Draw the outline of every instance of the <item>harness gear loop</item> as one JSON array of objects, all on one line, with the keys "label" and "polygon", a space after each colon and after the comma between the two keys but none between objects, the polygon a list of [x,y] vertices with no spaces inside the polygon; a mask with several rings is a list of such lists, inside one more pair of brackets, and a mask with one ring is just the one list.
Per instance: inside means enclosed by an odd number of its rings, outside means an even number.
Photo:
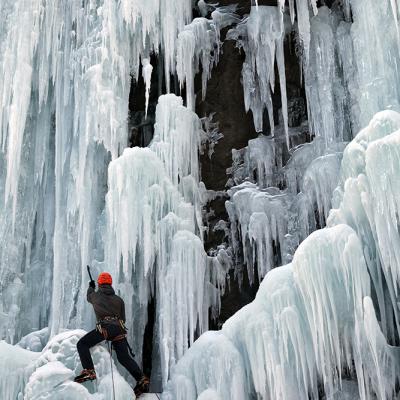
[{"label": "harness gear loop", "polygon": [[[123,320],[122,320],[117,316],[114,316],[110,317],[105,317],[101,320],[97,322],[96,327],[97,330],[101,333],[105,340],[108,340],[112,342],[117,341],[123,340],[127,337],[126,332],[127,332],[127,328],[126,328]],[[114,322],[118,322],[120,328],[123,333],[117,335],[111,338],[108,331],[106,327],[103,327],[103,325],[111,324]]]}]

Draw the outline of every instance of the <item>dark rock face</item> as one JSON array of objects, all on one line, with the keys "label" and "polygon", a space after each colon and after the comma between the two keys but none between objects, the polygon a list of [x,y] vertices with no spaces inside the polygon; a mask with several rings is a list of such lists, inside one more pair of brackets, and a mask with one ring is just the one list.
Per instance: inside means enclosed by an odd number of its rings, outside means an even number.
[{"label": "dark rock face", "polygon": [[[213,121],[219,123],[219,131],[223,134],[223,138],[214,146],[214,153],[210,159],[206,153],[201,158],[201,175],[207,189],[217,191],[224,191],[227,180],[226,170],[232,166],[232,149],[239,149],[247,146],[249,140],[257,137],[251,112],[245,111],[241,72],[245,54],[235,46],[234,41],[225,41],[219,64],[213,69],[211,78],[208,82],[206,96],[203,102],[201,98],[201,81],[196,79],[197,96],[196,111],[200,118],[215,113]],[[294,38],[289,36],[285,42],[285,56],[289,117],[289,123],[291,127],[297,126],[305,120],[306,111],[304,90],[301,86],[301,81],[299,61],[294,49]],[[212,324],[213,328],[220,327],[222,323],[239,309],[253,300],[259,284],[258,279],[253,285],[249,284],[246,272],[246,266],[237,264],[236,268],[243,277],[241,288],[233,272],[230,277],[230,285],[222,299],[220,318]],[[220,220],[228,220],[225,205],[227,196],[211,201],[207,206],[207,211],[213,210],[208,220],[209,228],[205,244],[206,250],[215,249],[222,243],[227,241],[222,231],[213,232],[214,225]],[[221,0],[219,5],[239,4],[238,11],[242,16],[250,11],[250,1],[243,1]],[[281,106],[279,83],[277,80],[275,93],[273,97],[275,123],[279,123],[279,110]],[[273,0],[260,0],[257,4],[262,5],[276,6],[277,2]],[[223,32],[223,38],[227,32]],[[270,129],[266,129],[266,135]],[[278,71],[276,75],[278,81]]]},{"label": "dark rock face", "polygon": [[197,93],[198,100],[196,110],[200,118],[215,113],[214,117],[214,121],[218,122],[220,131],[224,136],[215,147],[211,160],[209,159],[208,155],[203,156],[201,160],[202,168],[202,179],[205,183],[207,188],[213,190],[224,190],[226,182],[226,169],[230,167],[232,163],[231,152],[233,148],[239,149],[247,145],[249,139],[256,137],[256,134],[251,113],[246,113],[244,104],[243,89],[241,82],[241,73],[244,56],[234,45],[233,41],[226,41],[223,46],[223,53],[219,63],[212,73],[211,78],[208,83],[206,97],[204,101],[201,100],[201,94],[200,89]]},{"label": "dark rock face", "polygon": [[[196,112],[201,118],[215,112],[213,121],[218,122],[220,132],[225,136],[216,144],[211,160],[206,153],[201,158],[201,173],[203,182],[209,190],[224,191],[227,180],[226,169],[232,166],[232,149],[239,149],[247,146],[248,140],[258,136],[255,131],[251,112],[246,113],[244,103],[243,89],[241,81],[241,72],[245,54],[235,47],[235,43],[231,41],[226,41],[223,46],[223,52],[218,65],[213,71],[207,87],[207,93],[204,101],[201,100],[201,88],[198,84]],[[221,324],[246,304],[253,301],[258,285],[250,286],[245,276],[241,289],[232,272],[230,279],[230,286],[223,297],[221,310],[218,320],[211,323],[211,328],[220,328]],[[228,220],[225,205],[226,198],[222,197],[207,204],[214,214],[209,220],[209,232],[206,238],[206,250],[217,247],[226,239],[221,231],[213,232],[213,226],[221,219]]]}]

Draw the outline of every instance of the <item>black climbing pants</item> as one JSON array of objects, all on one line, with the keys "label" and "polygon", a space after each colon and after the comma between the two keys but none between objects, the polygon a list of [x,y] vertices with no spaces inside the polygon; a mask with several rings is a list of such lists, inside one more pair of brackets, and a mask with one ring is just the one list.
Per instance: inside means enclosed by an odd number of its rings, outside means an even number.
[{"label": "black climbing pants", "polygon": [[[98,330],[92,330],[80,339],[77,344],[77,348],[83,369],[94,369],[92,358],[90,352],[90,348],[105,340],[103,336]],[[118,361],[126,368],[136,381],[138,381],[144,376],[138,365],[128,351],[128,344],[126,338],[123,339],[118,341],[112,342],[112,345],[116,353]]]}]

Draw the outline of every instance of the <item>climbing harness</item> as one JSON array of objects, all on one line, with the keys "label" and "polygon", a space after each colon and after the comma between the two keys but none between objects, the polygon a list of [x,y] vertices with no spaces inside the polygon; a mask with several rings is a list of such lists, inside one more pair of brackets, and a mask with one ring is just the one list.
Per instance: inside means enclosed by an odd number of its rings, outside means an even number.
[{"label": "climbing harness", "polygon": [[[111,341],[117,341],[126,338],[126,334],[127,330],[125,326],[123,321],[117,316],[113,317],[106,317],[101,320],[96,324],[96,328],[103,336],[105,340],[110,340],[109,337],[112,336]],[[111,330],[111,335],[107,327],[107,325]],[[118,330],[123,333],[118,333],[114,330]]]}]

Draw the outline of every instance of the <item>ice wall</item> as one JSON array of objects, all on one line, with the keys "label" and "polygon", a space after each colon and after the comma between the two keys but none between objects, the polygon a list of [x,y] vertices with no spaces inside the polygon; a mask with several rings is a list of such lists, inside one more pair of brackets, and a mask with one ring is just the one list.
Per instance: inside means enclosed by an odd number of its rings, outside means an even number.
[{"label": "ice wall", "polygon": [[[40,1],[2,2],[0,16],[0,92],[1,194],[4,205],[0,208],[1,232],[1,243],[7,243],[0,251],[1,300],[0,308],[2,336],[13,342],[23,334],[51,323],[52,332],[57,333],[59,329],[89,323],[89,316],[83,294],[86,284],[85,265],[103,257],[103,246],[99,232],[99,222],[104,207],[105,185],[109,160],[117,158],[127,144],[128,132],[126,126],[131,75],[138,79],[140,59],[146,60],[151,52],[163,53],[166,84],[169,89],[170,76],[175,70],[176,40],[178,33],[191,20],[192,2],[187,0],[169,2],[133,3],[129,1],[116,2],[108,0],[82,2],[61,0],[43,5]],[[148,87],[151,73],[151,65],[142,60],[144,76]]]},{"label": "ice wall", "polygon": [[[210,333],[198,340],[178,364],[164,394],[164,399],[174,399],[180,392],[193,393],[186,398],[194,399],[207,389],[212,389],[222,398],[233,398],[228,390],[245,376],[248,390],[242,398],[305,399],[318,399],[322,388],[327,398],[335,398],[346,388],[341,384],[345,379],[357,381],[360,399],[389,399],[394,398],[396,380],[399,370],[398,353],[387,342],[393,323],[387,315],[387,303],[393,302],[399,265],[396,253],[400,236],[396,223],[399,207],[396,197],[398,168],[393,167],[400,157],[400,114],[388,111],[376,115],[367,128],[360,132],[345,150],[341,172],[341,182],[336,191],[336,209],[332,210],[329,220],[329,227],[312,233],[297,249],[292,263],[271,271],[262,282],[255,301],[241,310],[226,322],[220,332]],[[213,376],[220,373],[220,363],[230,363],[233,358],[237,359],[239,376],[234,378],[229,368],[220,380],[214,381]],[[207,350],[219,343],[224,343],[224,352],[208,355]],[[382,299],[374,305],[370,297],[374,291]],[[390,308],[397,319],[397,305],[391,304]],[[186,366],[197,365],[195,369]]]},{"label": "ice wall", "polygon": [[202,201],[202,191],[199,180],[199,152],[203,134],[200,121],[196,114],[183,106],[182,98],[172,95],[160,96],[156,112],[155,136],[149,148],[125,149],[123,155],[110,164],[108,182],[109,189],[106,200],[106,264],[117,283],[114,287],[123,294],[127,308],[133,315],[127,322],[130,339],[134,341],[136,354],[141,355],[144,331],[147,320],[147,306],[153,296],[156,302],[156,330],[154,348],[159,350],[159,354],[155,351],[153,369],[162,375],[163,384],[168,380],[170,369],[193,342],[196,336],[208,329],[208,314],[211,307],[217,308],[219,304],[219,290],[225,280],[212,279],[218,275],[212,268],[218,268],[218,263],[211,262],[205,253],[202,239],[204,230],[201,213]]},{"label": "ice wall", "polygon": [[[0,193],[5,202],[0,211],[2,249],[0,253],[0,335],[13,343],[25,333],[50,325],[51,336],[64,328],[93,327],[93,315],[85,300],[87,281],[86,264],[92,264],[94,274],[104,269],[113,271],[118,290],[125,291],[131,336],[140,361],[148,304],[152,297],[157,298],[154,370],[166,381],[171,367],[198,335],[208,328],[208,312],[217,313],[225,275],[219,272],[219,258],[208,258],[203,248],[202,189],[200,184],[198,154],[204,133],[197,115],[182,106],[182,99],[173,96],[161,99],[157,112],[155,136],[151,149],[126,151],[128,132],[126,124],[131,77],[138,79],[140,64],[146,88],[146,112],[148,105],[152,71],[150,53],[161,54],[166,90],[170,90],[170,77],[175,74],[179,46],[178,33],[191,30],[192,0],[142,3],[127,1],[73,2],[60,0],[51,4],[36,2],[3,2],[0,11],[0,99],[0,132],[1,154]],[[211,66],[218,60],[219,31],[234,20],[233,7],[215,9],[211,20],[199,19],[206,29],[198,32],[197,39],[205,39],[204,48],[197,46],[204,69],[209,65],[203,79],[209,78]],[[194,70],[187,81],[190,88],[197,66],[193,63]],[[176,315],[176,303],[184,308]]]},{"label": "ice wall", "polygon": [[[205,350],[213,345],[200,338],[177,366],[164,396],[170,400],[186,390],[195,398],[209,389],[218,397],[230,398],[229,388],[234,383],[228,373],[216,383],[211,377],[219,371],[220,362],[229,362],[237,351],[242,356],[241,365],[251,387],[244,398],[319,398],[321,387],[327,398],[355,398],[355,391],[361,399],[391,399],[395,397],[396,377],[398,373],[398,351],[388,344],[396,342],[398,327],[397,289],[398,285],[398,207],[396,198],[398,167],[398,114],[387,111],[374,117],[368,127],[358,135],[345,151],[340,175],[339,168],[343,144],[368,123],[375,113],[383,109],[398,109],[398,40],[396,4],[388,1],[367,3],[355,1],[346,2],[344,9],[314,8],[313,18],[306,2],[296,2],[299,11],[297,29],[301,46],[310,130],[315,140],[294,150],[286,166],[282,168],[280,148],[276,139],[261,137],[239,152],[234,152],[230,194],[227,204],[232,230],[231,241],[236,252],[242,253],[251,280],[256,267],[260,277],[284,260],[286,249],[293,250],[312,230],[324,225],[327,219],[329,228],[314,233],[300,245],[291,264],[267,274],[255,301],[229,320],[220,333],[206,335],[213,343],[229,341],[236,347],[223,355],[207,356]],[[240,25],[230,38],[236,39],[247,33]],[[332,192],[339,181],[333,203],[335,208],[328,219]],[[190,369],[187,365],[208,365],[203,369]],[[388,29],[387,40],[379,39]],[[284,183],[284,190],[273,187]],[[291,1],[292,16],[296,9]],[[350,7],[354,23],[350,23]]]},{"label": "ice wall", "polygon": [[[202,93],[221,51],[220,29],[236,24],[229,34],[244,50],[243,80],[246,109],[252,110],[257,132],[266,132],[262,114],[267,110],[272,137],[261,136],[237,153],[239,168],[233,172],[228,205],[234,256],[243,252],[251,280],[292,259],[295,249],[311,232],[325,224],[331,204],[331,194],[338,181],[343,145],[381,109],[399,109],[398,77],[399,53],[398,29],[399,5],[397,1],[345,0],[344,7],[318,8],[316,0],[289,1],[289,10],[281,0],[278,7],[253,6],[247,19],[238,25],[234,7],[197,3],[205,17],[212,10],[211,19],[199,18],[192,21],[192,0],[138,2],[105,0],[44,2],[4,0],[0,5],[0,324],[0,336],[13,344],[25,333],[50,325],[50,337],[64,328],[93,327],[93,315],[83,296],[87,287],[86,264],[92,264],[95,273],[110,268],[131,312],[129,336],[140,358],[149,300],[156,298],[156,322],[154,372],[165,383],[175,365],[199,333],[207,329],[209,311],[216,315],[225,278],[223,249],[215,258],[206,257],[203,248],[202,208],[204,189],[200,183],[198,153],[203,134],[197,116],[182,106],[182,100],[169,96],[160,99],[154,140],[149,149],[123,149],[128,145],[127,114],[131,78],[139,79],[140,64],[146,88],[146,111],[153,69],[149,56],[159,53],[167,92],[176,76],[184,87],[189,108],[195,106],[194,77],[202,69]],[[235,328],[201,341],[188,352],[193,358],[176,367],[186,384],[170,383],[175,396],[221,397],[254,392],[289,398],[298,390],[303,396],[305,388],[314,395],[321,378],[327,394],[339,391],[341,367],[352,368],[349,359],[354,359],[361,398],[368,398],[370,390],[382,398],[390,398],[396,366],[386,340],[394,342],[400,324],[397,311],[398,249],[397,135],[381,137],[397,130],[397,113],[379,114],[369,127],[346,149],[340,183],[334,197],[335,210],[329,218],[329,229],[315,235],[301,247],[310,258],[296,256],[284,279],[273,278],[284,271],[266,276],[274,296],[257,300],[249,309],[262,310],[261,303],[273,310],[264,322],[282,334],[271,346],[280,350],[268,360],[267,369],[253,358],[258,338],[243,344]],[[282,45],[290,27],[283,14],[289,12],[297,36],[307,100],[311,143],[290,150],[291,138],[308,128],[288,126],[285,67]],[[230,358],[215,358],[207,374],[193,385],[198,376],[189,371],[197,361],[197,346],[212,347],[215,338]],[[277,322],[274,318],[282,289],[274,280],[291,287],[302,301],[316,307],[293,310],[289,292],[279,302],[289,305],[281,320],[301,318],[298,326]],[[303,282],[302,271],[314,267],[323,256],[340,266],[327,281]],[[336,318],[339,322],[331,328],[338,337],[330,337],[323,328],[320,337],[311,336],[310,342],[297,333]],[[341,295],[343,303],[324,298],[324,309],[312,298],[321,286]],[[282,107],[280,125],[275,126],[272,96],[279,77]],[[226,361],[243,390],[232,384],[224,388],[217,386],[224,377]],[[342,259],[339,253],[344,248],[363,256],[364,261]],[[314,254],[306,244],[317,239],[330,245],[320,245]],[[365,266],[371,277],[372,293],[363,283]],[[350,310],[345,326],[335,310]],[[343,285],[350,288],[360,278],[355,293],[342,293]],[[293,374],[288,365],[293,358],[302,362]],[[332,376],[324,367],[325,363],[337,372]],[[369,293],[379,313],[376,319]],[[284,387],[282,376],[294,384]],[[352,333],[359,339],[356,344],[349,339]],[[338,224],[352,227],[339,232]],[[14,381],[13,387],[26,384]],[[279,364],[283,370],[270,369]]]},{"label": "ice wall", "polygon": [[[313,142],[290,149],[288,161],[282,145],[282,136],[285,124],[283,117],[274,138],[262,136],[254,140],[250,140],[246,148],[233,153],[233,174],[229,184],[230,199],[226,205],[231,225],[231,241],[238,262],[245,261],[251,280],[256,267],[261,278],[269,269],[291,260],[295,248],[314,230],[325,225],[331,203],[332,193],[338,182],[341,153],[346,143],[381,109],[398,109],[399,98],[396,91],[398,55],[398,33],[391,3],[387,1],[377,3],[371,2],[367,11],[364,3],[356,1],[346,3],[343,9],[337,6],[316,8],[315,2],[304,1],[290,2],[288,10],[281,3],[281,9],[290,14],[298,44],[307,102],[308,124],[297,127],[288,127],[289,138],[304,134],[306,128]],[[250,60],[251,43],[249,29],[259,29],[251,17],[276,14],[277,8],[252,7],[250,16],[229,32],[228,37],[237,41],[245,50],[246,60]],[[388,46],[374,43],[375,39],[384,34],[383,25],[388,29]],[[252,101],[258,98],[257,89],[249,85],[248,98]],[[248,69],[251,74],[259,70],[255,60]],[[374,28],[374,41],[369,39],[369,23]],[[280,67],[272,58],[271,74]],[[348,22],[350,3],[354,23]],[[258,83],[269,74],[265,73],[256,79]],[[244,91],[249,79],[243,76]],[[263,89],[263,93],[271,93],[268,87]],[[281,114],[285,114],[284,100]],[[261,46],[262,34],[257,42]],[[291,31],[286,25],[286,34]],[[253,111],[253,116],[262,114]],[[376,50],[376,57],[370,58]],[[281,41],[286,36],[283,31]]]}]

